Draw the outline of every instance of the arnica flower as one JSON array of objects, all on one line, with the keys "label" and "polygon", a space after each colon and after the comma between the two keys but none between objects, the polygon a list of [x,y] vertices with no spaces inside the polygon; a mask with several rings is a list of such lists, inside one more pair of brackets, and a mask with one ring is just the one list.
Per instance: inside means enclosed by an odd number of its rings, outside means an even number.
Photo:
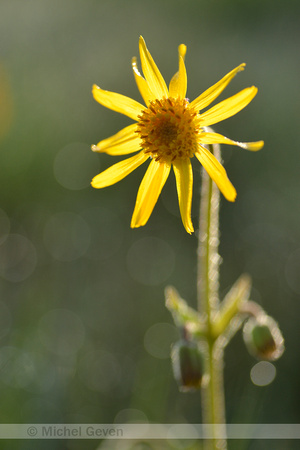
[{"label": "arnica flower", "polygon": [[193,173],[190,159],[195,155],[228,201],[235,201],[236,191],[227,176],[225,169],[209,150],[203,145],[216,143],[236,145],[248,150],[257,151],[263,147],[263,141],[243,143],[234,141],[222,135],[209,131],[204,128],[217,123],[234,115],[248,105],[257,93],[257,88],[252,86],[221,102],[200,114],[200,112],[215,100],[238,72],[244,69],[245,64],[241,64],[191,102],[186,98],[187,84],[187,76],[184,60],[186,52],[186,45],[179,45],[179,70],[170,81],[169,90],[146,45],[144,39],[140,36],[139,47],[143,77],[138,70],[136,58],[132,58],[132,68],[138,88],[147,106],[120,94],[103,90],[95,84],[93,88],[93,97],[102,105],[131,118],[137,122],[126,127],[113,136],[103,140],[91,147],[93,151],[115,155],[125,155],[139,151],[133,156],[117,163],[93,178],[92,183],[93,188],[101,188],[112,185],[124,178],[150,158],[150,162],[139,188],[131,223],[132,228],[146,225],[170,172],[172,165],[175,175],[181,216],[184,227],[188,233],[193,232],[191,213],[193,182]]}]

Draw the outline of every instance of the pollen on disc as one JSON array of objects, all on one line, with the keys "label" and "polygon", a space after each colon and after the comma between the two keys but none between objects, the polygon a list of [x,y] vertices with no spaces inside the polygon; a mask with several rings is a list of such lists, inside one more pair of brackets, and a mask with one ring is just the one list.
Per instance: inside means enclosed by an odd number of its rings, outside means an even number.
[{"label": "pollen on disc", "polygon": [[168,98],[150,102],[149,108],[145,109],[139,118],[137,132],[139,133],[145,153],[148,153],[157,161],[169,163],[179,159],[187,159],[192,158],[197,148],[200,128],[195,120],[197,113],[189,105],[187,99],[178,99]]}]

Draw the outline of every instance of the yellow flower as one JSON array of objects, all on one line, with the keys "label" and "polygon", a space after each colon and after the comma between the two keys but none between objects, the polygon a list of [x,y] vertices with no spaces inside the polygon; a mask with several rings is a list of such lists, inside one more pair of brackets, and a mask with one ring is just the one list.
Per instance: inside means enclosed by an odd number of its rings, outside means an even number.
[{"label": "yellow flower", "polygon": [[223,167],[214,156],[203,144],[221,143],[236,145],[248,150],[257,151],[263,147],[263,141],[244,143],[234,141],[214,132],[209,132],[204,128],[234,115],[247,106],[257,93],[257,88],[252,86],[221,102],[200,114],[199,111],[205,108],[216,99],[238,72],[244,69],[245,64],[240,65],[190,103],[186,97],[187,78],[184,60],[187,46],[179,45],[179,70],[172,78],[168,89],[166,83],[147,48],[144,39],[140,36],[139,45],[140,57],[144,78],[138,70],[136,58],[132,58],[132,68],[138,88],[146,104],[146,107],[134,100],[120,94],[103,90],[95,84],[93,88],[93,97],[102,105],[131,118],[137,122],[126,127],[113,136],[103,140],[91,147],[93,151],[106,153],[110,155],[124,155],[139,151],[136,155],[117,163],[93,178],[92,183],[93,188],[102,188],[113,184],[124,178],[148,159],[151,160],[139,188],[131,223],[132,228],[145,225],[151,214],[173,165],[175,175],[180,209],[183,225],[188,233],[194,232],[191,218],[193,175],[190,159],[195,155],[228,201],[235,201],[236,192]]}]

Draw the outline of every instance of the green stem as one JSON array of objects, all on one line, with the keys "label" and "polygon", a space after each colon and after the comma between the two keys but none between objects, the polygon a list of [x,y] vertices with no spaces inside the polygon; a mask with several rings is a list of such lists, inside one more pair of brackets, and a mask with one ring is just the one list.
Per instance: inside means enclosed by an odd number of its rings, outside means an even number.
[{"label": "green stem", "polygon": [[[199,233],[198,256],[198,304],[199,312],[205,313],[207,321],[207,342],[206,367],[207,381],[202,388],[202,417],[203,423],[212,424],[213,439],[208,439],[204,441],[204,446],[205,450],[226,450],[227,447],[226,440],[218,438],[216,424],[225,424],[225,407],[223,381],[223,352],[222,348],[218,343],[213,332],[213,322],[217,313],[219,302],[218,294],[219,282],[219,268],[220,258],[218,253],[219,235],[219,190],[215,184],[204,170],[202,170],[202,186],[200,208]],[[220,152],[219,145],[214,144],[209,147],[210,151],[220,160]]]}]

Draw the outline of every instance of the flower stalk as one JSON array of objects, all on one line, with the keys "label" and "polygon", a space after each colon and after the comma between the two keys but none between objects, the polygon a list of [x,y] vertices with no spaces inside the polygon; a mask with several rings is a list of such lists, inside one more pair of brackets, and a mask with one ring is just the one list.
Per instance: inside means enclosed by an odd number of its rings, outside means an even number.
[{"label": "flower stalk", "polygon": [[[219,208],[220,196],[218,188],[206,172],[202,169],[202,183],[200,209],[198,252],[198,278],[197,282],[198,294],[198,311],[206,316],[207,324],[207,333],[206,338],[207,350],[205,360],[207,378],[207,382],[202,384],[202,420],[203,424],[211,424],[214,438],[205,440],[204,445],[205,450],[227,449],[226,439],[218,439],[216,425],[225,424],[225,406],[223,380],[223,348],[214,332],[214,324],[219,305],[219,298],[218,294],[219,282],[219,271],[220,257],[218,253],[219,235]],[[210,152],[221,162],[220,149],[219,144],[209,145]]]}]

